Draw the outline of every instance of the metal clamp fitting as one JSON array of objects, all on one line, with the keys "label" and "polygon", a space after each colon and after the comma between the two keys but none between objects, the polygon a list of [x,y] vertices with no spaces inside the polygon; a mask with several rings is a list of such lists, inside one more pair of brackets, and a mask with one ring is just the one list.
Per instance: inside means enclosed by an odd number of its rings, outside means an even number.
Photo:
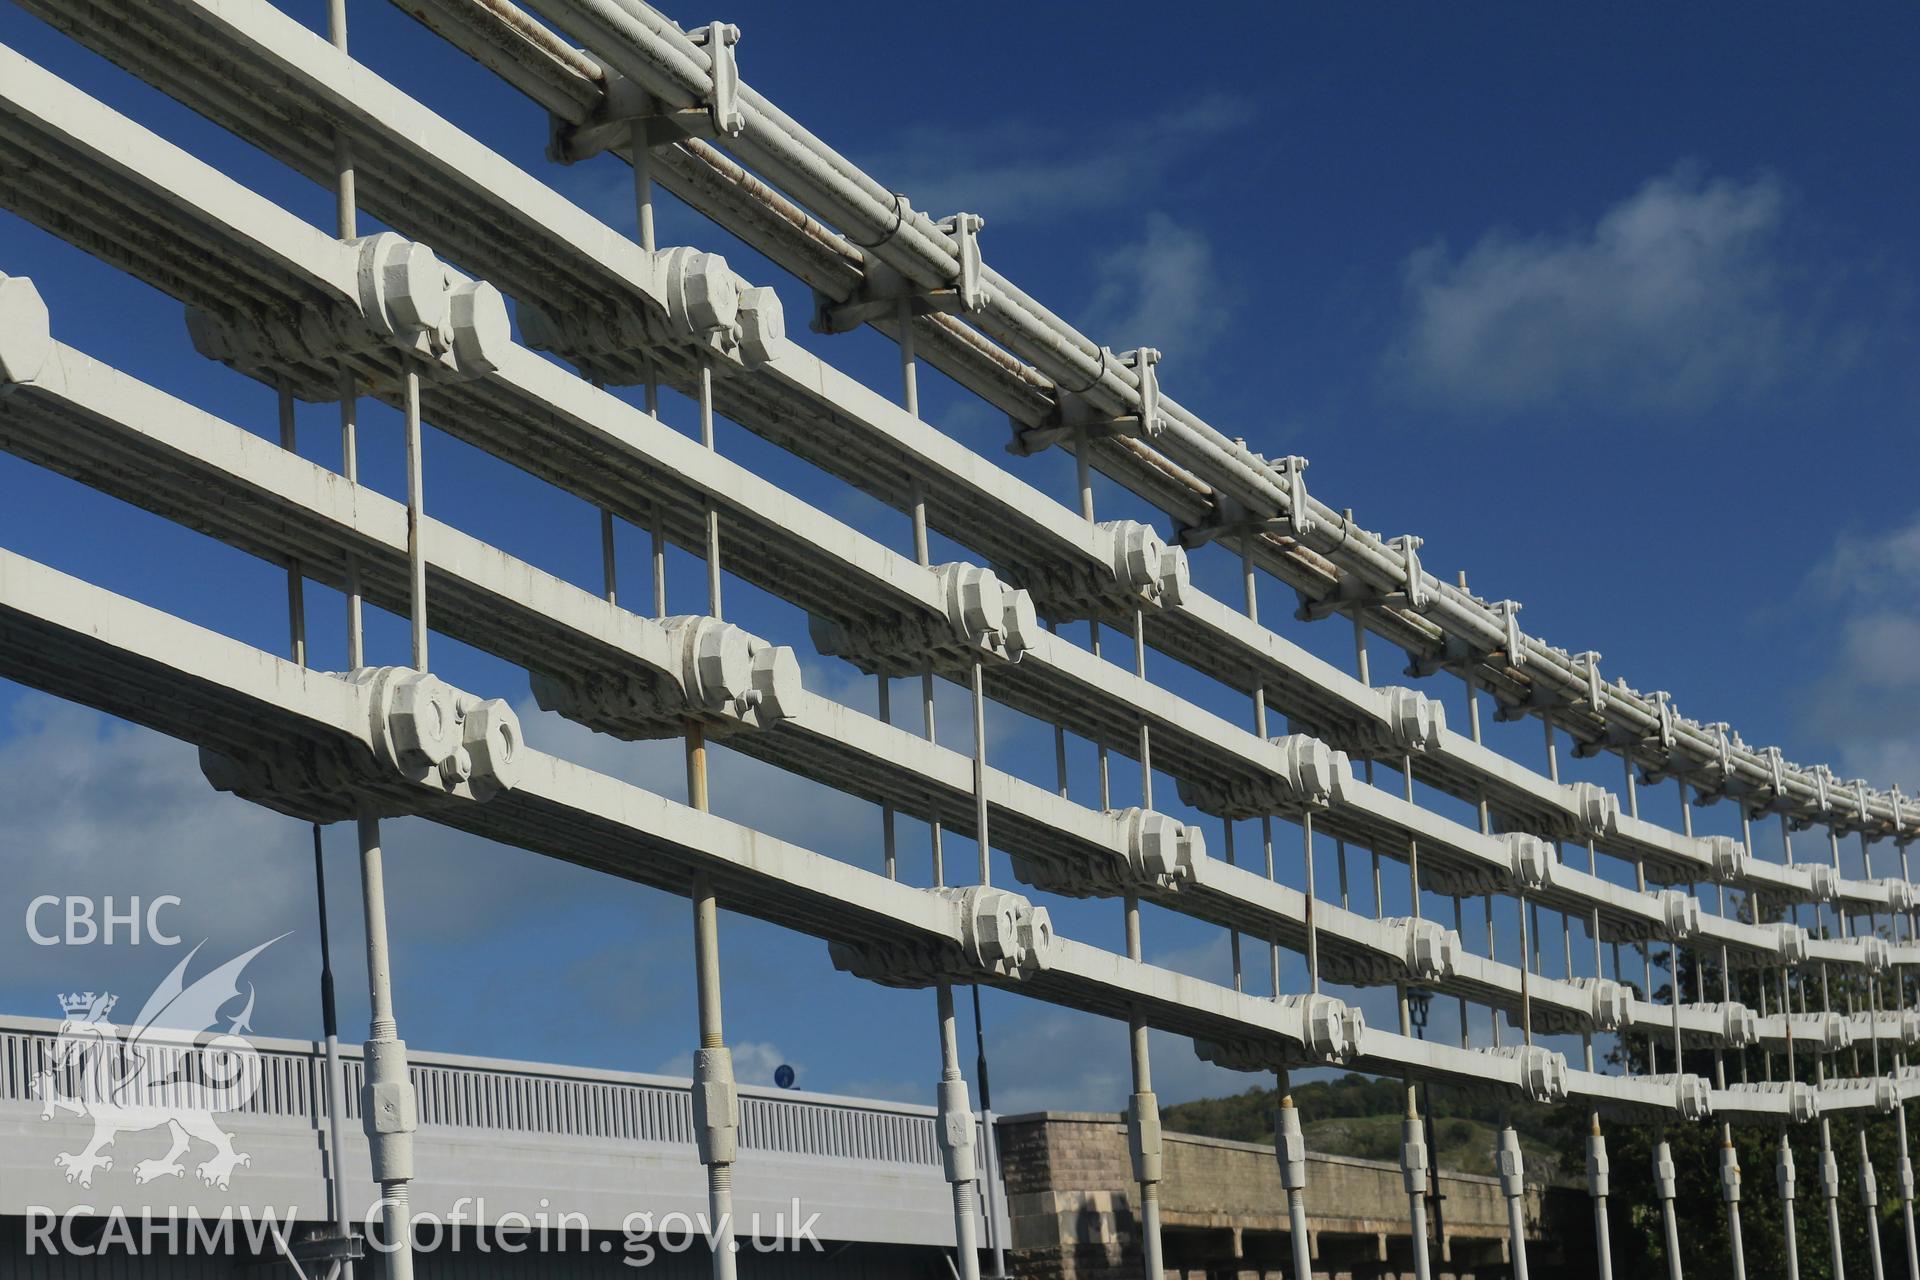
[{"label": "metal clamp fitting", "polygon": [[988,568],[952,562],[934,568],[943,616],[902,615],[883,621],[851,625],[816,616],[810,620],[812,639],[821,652],[843,657],[870,674],[909,675],[931,670],[969,667],[982,658],[1016,663],[1035,642],[1040,630],[1031,596],[1025,590],[1009,588]]},{"label": "metal clamp fitting", "polygon": [[1163,1157],[1161,1119],[1155,1094],[1149,1090],[1131,1094],[1128,1111],[1129,1145],[1135,1181],[1142,1183],[1157,1183],[1163,1178]]},{"label": "metal clamp fitting", "polygon": [[1088,618],[1129,621],[1141,607],[1176,608],[1190,591],[1190,569],[1185,547],[1164,541],[1153,527],[1140,521],[1106,521],[1095,526],[1093,552],[1097,560],[1040,568],[1026,576],[1028,587],[1045,606],[1048,617],[1056,623]]},{"label": "metal clamp fitting", "polygon": [[1701,926],[1701,912],[1699,900],[1691,895],[1675,889],[1660,890],[1658,895],[1669,938],[1675,941],[1685,941],[1697,934]]},{"label": "metal clamp fitting", "polygon": [[1610,1193],[1610,1161],[1603,1135],[1597,1132],[1589,1133],[1586,1144],[1587,1174],[1590,1197],[1597,1199],[1606,1198]]},{"label": "metal clamp fitting", "polygon": [[1774,925],[1776,931],[1779,959],[1786,965],[1797,965],[1804,962],[1808,956],[1809,934],[1805,927],[1789,924]]},{"label": "metal clamp fitting", "polygon": [[1656,1143],[1653,1153],[1653,1172],[1657,1198],[1664,1200],[1673,1200],[1676,1194],[1677,1171],[1668,1142],[1663,1139]]},{"label": "metal clamp fitting", "polygon": [[692,1092],[692,1106],[697,1148],[702,1165],[728,1165],[735,1161],[740,1110],[730,1050],[722,1046],[698,1049],[695,1053]]},{"label": "metal clamp fitting", "polygon": [[392,1039],[367,1042],[364,1047],[365,1082],[361,1097],[363,1129],[369,1140],[373,1179],[380,1183],[409,1180],[414,1176],[412,1135],[417,1127],[416,1098],[410,1078],[404,1041]]},{"label": "metal clamp fitting", "polygon": [[185,315],[190,337],[197,352],[269,384],[287,383],[302,399],[325,400],[338,396],[337,366],[342,357],[355,357],[361,377],[380,392],[397,387],[400,375],[410,370],[431,381],[463,381],[485,376],[498,368],[513,345],[505,298],[489,282],[460,279],[426,246],[389,231],[355,240],[357,297],[310,309],[295,317],[243,308],[216,313],[189,306]]},{"label": "metal clamp fitting", "polygon": [[1583,834],[1592,838],[1605,839],[1617,834],[1621,814],[1619,798],[1605,788],[1590,782],[1579,782],[1570,785],[1573,805],[1585,829]]},{"label": "metal clamp fitting", "polygon": [[1480,1051],[1499,1058],[1517,1059],[1520,1065],[1520,1086],[1529,1098],[1537,1102],[1560,1102],[1567,1097],[1567,1064],[1565,1055],[1538,1045],[1509,1045]]},{"label": "metal clamp fitting", "polygon": [[984,269],[977,235],[986,225],[985,217],[965,212],[950,215],[937,223],[940,230],[953,237],[958,255],[959,268],[953,283],[960,306],[966,312],[977,312],[992,301],[993,295],[984,282]]},{"label": "metal clamp fitting", "polygon": [[789,647],[773,645],[730,623],[703,616],[682,616],[657,621],[640,619],[637,625],[665,630],[672,658],[663,670],[637,666],[563,675],[534,671],[529,681],[538,706],[627,741],[680,736],[690,718],[700,721],[710,736],[779,724],[797,712],[803,692],[798,659]]},{"label": "metal clamp fitting", "polygon": [[1331,1063],[1345,1062],[1356,1054],[1365,1031],[1364,1016],[1360,1009],[1333,997],[1322,995],[1289,995],[1280,997],[1278,1005],[1301,1010],[1304,1047],[1317,1061]]},{"label": "metal clamp fitting", "polygon": [[517,715],[503,699],[485,700],[453,689],[430,674],[403,667],[364,668],[344,676],[322,677],[342,680],[360,690],[367,719],[364,747],[340,751],[291,741],[278,750],[238,759],[205,747],[200,750],[201,770],[213,786],[291,815],[318,821],[333,821],[370,814],[392,816],[418,813],[455,800],[483,802],[516,785],[520,766],[522,739]]},{"label": "metal clamp fitting", "polygon": [[1718,880],[1724,884],[1737,883],[1746,873],[1748,858],[1747,850],[1741,842],[1729,836],[1713,835],[1705,838],[1708,856]]},{"label": "metal clamp fitting", "polygon": [[1407,1116],[1403,1120],[1400,1159],[1405,1189],[1409,1195],[1425,1195],[1429,1189],[1429,1154],[1421,1121]]},{"label": "metal clamp fitting", "polygon": [[8,386],[31,382],[39,376],[53,349],[48,308],[31,279],[0,274],[0,395]]},{"label": "metal clamp fitting", "polygon": [[1405,560],[1405,590],[1408,606],[1416,612],[1423,611],[1429,602],[1430,596],[1417,552],[1425,541],[1417,535],[1406,534],[1388,540],[1388,546],[1401,552]]},{"label": "metal clamp fitting", "polygon": [[1304,539],[1316,526],[1312,516],[1304,474],[1309,464],[1308,459],[1295,455],[1289,455],[1272,461],[1270,465],[1277,471],[1288,495],[1287,525],[1286,532],[1296,540]]},{"label": "metal clamp fitting", "polygon": [[1446,723],[1444,705],[1420,692],[1403,686],[1386,686],[1375,691],[1371,711],[1342,726],[1337,738],[1341,745],[1363,757],[1394,759],[1410,754],[1424,753],[1435,745],[1444,732]]},{"label": "metal clamp fitting", "polygon": [[1623,984],[1609,979],[1580,977],[1568,980],[1569,985],[1588,991],[1591,995],[1593,1029],[1599,1031],[1616,1031],[1626,1026],[1630,1018],[1631,996],[1629,989]]},{"label": "metal clamp fitting", "polygon": [[971,886],[957,889],[937,889],[933,892],[954,902],[959,910],[963,950],[974,965],[1004,975],[1044,970],[1050,966],[1053,932],[1047,908],[1034,906],[1021,895],[984,886]]},{"label": "metal clamp fitting", "polygon": [[1114,815],[1122,826],[1133,871],[1140,880],[1171,886],[1187,882],[1193,878],[1196,864],[1206,857],[1203,830],[1160,813],[1135,807]]},{"label": "metal clamp fitting", "polygon": [[1508,665],[1519,668],[1525,665],[1527,651],[1524,644],[1524,638],[1517,624],[1517,617],[1523,606],[1519,601],[1503,600],[1489,605],[1490,609],[1501,622],[1504,628],[1504,648]]},{"label": "metal clamp fitting", "polygon": [[1496,1165],[1503,1195],[1509,1199],[1521,1198],[1525,1193],[1524,1162],[1516,1131],[1510,1126],[1502,1129],[1496,1155]]},{"label": "metal clamp fitting", "polygon": [[1117,894],[1174,890],[1194,880],[1206,855],[1203,830],[1163,814],[1134,807],[1110,815],[1115,825],[1113,858],[1089,859],[1077,851],[1061,854],[1050,850],[1014,852],[1013,863],[1016,878],[1034,887],[1075,897],[1111,896]]},{"label": "metal clamp fitting", "polygon": [[1586,679],[1588,709],[1596,715],[1602,714],[1606,705],[1604,686],[1599,670],[1599,663],[1603,655],[1597,651],[1586,651],[1574,656],[1576,670],[1583,672]]},{"label": "metal clamp fitting", "polygon": [[1440,982],[1450,977],[1454,971],[1456,957],[1462,949],[1459,933],[1432,920],[1408,918],[1383,920],[1383,924],[1396,925],[1405,930],[1407,973],[1420,982]]},{"label": "metal clamp fitting", "polygon": [[1305,1189],[1307,1151],[1297,1109],[1288,1103],[1284,1103],[1274,1110],[1275,1151],[1284,1190],[1296,1191]]},{"label": "metal clamp fitting", "polygon": [[1141,347],[1120,356],[1121,365],[1135,371],[1139,382],[1138,392],[1140,404],[1138,418],[1140,434],[1145,438],[1157,437],[1165,428],[1159,410],[1160,398],[1156,368],[1162,354],[1155,348]]},{"label": "metal clamp fitting", "polygon": [[1115,521],[1099,524],[1098,528],[1113,536],[1113,570],[1117,582],[1152,603],[1165,607],[1178,607],[1190,583],[1190,572],[1185,548],[1163,541],[1151,526],[1137,521]]},{"label": "metal clamp fitting", "polygon": [[1504,837],[1508,850],[1510,871],[1514,887],[1521,892],[1538,891],[1552,882],[1556,857],[1549,842],[1529,833],[1513,831]]},{"label": "metal clamp fitting", "polygon": [[978,1175],[975,1153],[975,1122],[966,1081],[962,1079],[942,1080],[937,1084],[937,1111],[936,1140],[941,1154],[945,1181],[955,1184],[972,1183]]},{"label": "metal clamp fitting", "polygon": [[1353,778],[1348,755],[1315,738],[1301,733],[1271,739],[1278,752],[1272,775],[1251,783],[1204,781],[1183,777],[1177,780],[1182,801],[1206,812],[1234,818],[1269,815],[1296,815],[1304,811],[1326,809]]},{"label": "metal clamp fitting", "polygon": [[919,943],[855,942],[837,940],[829,943],[829,953],[836,968],[884,985],[909,988],[924,987],[942,981],[976,982],[982,975],[1019,979],[1050,967],[1054,934],[1049,912],[1016,893],[979,885],[960,888],[938,888],[924,891],[951,904],[956,915],[956,938]]},{"label": "metal clamp fitting", "polygon": [[735,50],[742,33],[738,26],[722,22],[714,22],[688,33],[690,40],[708,51],[710,63],[711,94],[706,105],[715,132],[730,137],[738,137],[744,131],[746,120],[740,101],[741,84]]}]

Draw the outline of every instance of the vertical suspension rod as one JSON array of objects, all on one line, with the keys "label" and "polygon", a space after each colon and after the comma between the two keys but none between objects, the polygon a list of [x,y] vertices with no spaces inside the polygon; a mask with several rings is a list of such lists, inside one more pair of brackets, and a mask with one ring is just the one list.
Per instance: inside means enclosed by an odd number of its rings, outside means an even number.
[{"label": "vertical suspension rod", "polygon": [[[737,1149],[738,1102],[730,1052],[724,1041],[717,925],[717,901],[708,875],[697,871],[691,881],[699,1041],[694,1057],[693,1104],[698,1155],[708,1174],[708,1236],[712,1249],[712,1274],[716,1280],[734,1280],[737,1270],[733,1209],[732,1169]],[[686,754],[689,806],[701,812],[710,812],[708,761],[703,727],[691,720],[686,727]]]},{"label": "vertical suspension rod", "polygon": [[[415,1110],[404,1042],[398,1038],[393,1002],[380,821],[365,813],[357,819],[370,1008],[369,1037],[363,1048],[365,1082],[361,1100],[362,1124],[368,1136],[372,1174],[380,1188],[387,1254],[384,1267],[389,1280],[413,1280],[413,1246],[409,1203]],[[334,136],[337,237],[348,242],[357,235],[357,203],[351,146],[343,131]],[[358,484],[357,429],[358,385],[344,362],[339,371],[342,474],[349,483]],[[348,669],[365,666],[363,597],[357,558],[349,557],[345,567]],[[417,502],[414,490],[418,383],[409,375],[409,567],[417,557]],[[329,0],[329,34],[332,45],[343,53],[348,49],[346,0]],[[424,592],[416,569],[412,594],[415,612],[423,608]],[[416,664],[424,664],[424,646],[416,641]]]},{"label": "vertical suspension rod", "polygon": [[[341,1135],[343,1104],[336,997],[332,967],[326,889],[322,824],[313,822],[311,830],[320,952],[320,994],[324,1050],[324,1103],[327,1115],[326,1140],[326,1182],[336,1237],[343,1240],[350,1235],[350,1213],[345,1196],[342,1163],[344,1148]],[[298,560],[289,560],[287,584],[291,660],[304,669],[308,664],[303,575]],[[277,395],[281,447],[290,453],[298,454],[294,396],[288,382],[282,378]],[[353,1280],[353,1260],[345,1259],[336,1262],[329,1274]]]},{"label": "vertical suspension rod", "polygon": [[[1130,1015],[1129,1026],[1134,1093],[1130,1102],[1130,1132],[1135,1176],[1142,1196],[1143,1264],[1147,1280],[1161,1280],[1164,1273],[1160,1216],[1159,1187],[1163,1171],[1158,1104],[1152,1088],[1147,1024],[1137,1010]],[[1127,955],[1136,962],[1142,959],[1141,923],[1138,896],[1129,892],[1124,901]],[[1137,733],[1143,808],[1151,810],[1153,803],[1149,728],[1143,718]],[[1133,620],[1135,675],[1145,680],[1144,611],[1135,609]]]}]

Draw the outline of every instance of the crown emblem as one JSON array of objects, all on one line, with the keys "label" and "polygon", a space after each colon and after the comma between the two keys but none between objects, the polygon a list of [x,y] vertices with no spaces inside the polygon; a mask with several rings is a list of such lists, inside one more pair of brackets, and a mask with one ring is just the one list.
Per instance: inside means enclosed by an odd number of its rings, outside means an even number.
[{"label": "crown emblem", "polygon": [[62,994],[59,998],[63,1012],[70,1017],[77,1015],[87,1014],[94,1018],[105,1017],[117,1002],[117,995],[103,994],[98,997],[91,991],[83,993]]}]

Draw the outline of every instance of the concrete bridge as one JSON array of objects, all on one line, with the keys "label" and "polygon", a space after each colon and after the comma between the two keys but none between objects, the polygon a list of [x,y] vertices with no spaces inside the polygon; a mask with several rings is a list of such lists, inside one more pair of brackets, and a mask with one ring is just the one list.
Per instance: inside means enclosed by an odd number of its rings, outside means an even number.
[{"label": "concrete bridge", "polygon": [[[549,1228],[541,1275],[595,1274],[604,1257],[625,1254],[640,1214],[656,1236],[656,1274],[704,1274],[705,1183],[694,1149],[689,1084],[685,1079],[419,1052],[411,1056],[420,1120],[411,1206],[426,1236],[443,1237],[449,1275],[487,1275],[529,1256],[479,1252],[476,1241]],[[66,1179],[57,1155],[86,1149],[94,1122],[63,1112],[46,1121],[32,1087],[48,1063],[60,1024],[40,1018],[0,1018],[0,1241],[9,1274],[60,1275],[69,1243],[97,1248],[109,1217],[172,1221],[272,1214],[292,1247],[331,1218],[323,1051],[312,1042],[259,1038],[261,1085],[244,1108],[217,1117],[249,1160],[223,1189],[195,1177],[200,1146],[183,1158],[183,1173],[140,1181],[140,1164],[166,1153],[165,1129],[124,1133],[108,1151],[114,1161],[84,1184]],[[913,1278],[946,1275],[955,1228],[935,1137],[933,1107],[743,1086],[736,1202],[743,1238],[782,1239],[789,1248],[753,1259],[753,1275]],[[1138,1275],[1139,1243],[1124,1121],[1114,1114],[1045,1112],[997,1120],[1003,1183],[982,1240],[1005,1224],[1010,1275],[1075,1280]],[[1167,1272],[1184,1277],[1280,1276],[1289,1247],[1284,1196],[1271,1147],[1169,1133],[1163,1203]],[[1315,1256],[1327,1274],[1387,1274],[1411,1264],[1400,1171],[1389,1163],[1315,1155],[1309,1179]],[[1505,1208],[1495,1179],[1447,1175],[1443,1273],[1497,1275],[1506,1272]],[[378,1202],[358,1113],[360,1050],[344,1045],[343,1197],[358,1227]],[[126,1260],[129,1275],[170,1275],[164,1252]],[[177,1102],[194,1107],[196,1068],[188,1068]],[[1540,1222],[1540,1192],[1529,1196],[1528,1223]]]},{"label": "concrete bridge", "polygon": [[[1025,1277],[1065,1280],[1131,1280],[1139,1271],[1134,1193],[1124,1124],[1112,1114],[1047,1112],[1002,1118],[998,1126],[1011,1220],[1010,1237]],[[1171,1132],[1165,1135],[1166,1176],[1161,1189],[1162,1232],[1168,1273],[1189,1280],[1277,1280],[1292,1272],[1286,1201],[1272,1147]],[[1318,1274],[1362,1276],[1413,1274],[1403,1178],[1398,1164],[1316,1153],[1309,1156],[1309,1227]],[[1502,1276],[1511,1273],[1505,1202],[1497,1178],[1463,1174],[1442,1174],[1443,1235],[1432,1253],[1438,1275]],[[1530,1261],[1540,1274],[1567,1275],[1557,1242],[1541,1236],[1552,1191],[1535,1187],[1525,1197]]]}]

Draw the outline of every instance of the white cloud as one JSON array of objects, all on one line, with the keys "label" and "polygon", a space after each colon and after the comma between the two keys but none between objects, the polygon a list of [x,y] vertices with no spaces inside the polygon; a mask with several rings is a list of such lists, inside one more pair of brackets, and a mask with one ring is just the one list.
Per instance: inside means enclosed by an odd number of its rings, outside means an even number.
[{"label": "white cloud", "polygon": [[[1029,1001],[996,1000],[987,1018],[989,1062],[996,1111],[1007,1115],[1040,1110],[1122,1110],[1133,1090],[1130,1049],[1126,1024],[1114,1019]],[[1255,1076],[1218,1067],[1199,1058],[1190,1038],[1156,1030],[1149,1034],[1149,1061],[1155,1093],[1164,1104],[1234,1094],[1255,1083]],[[1230,983],[1230,951],[1226,932],[1209,930],[1205,937],[1185,946],[1148,950],[1146,958],[1150,964],[1223,984]],[[1256,986],[1264,955],[1247,967]]]},{"label": "white cloud", "polygon": [[[1028,1004],[1000,1026],[988,1019],[989,1059],[995,1111],[1007,1115],[1044,1110],[1123,1111],[1133,1088],[1127,1026],[1122,1022],[1065,1008]],[[1243,1091],[1257,1077],[1215,1066],[1198,1058],[1190,1038],[1154,1030],[1149,1037],[1149,1057],[1155,1094],[1165,1105],[1197,1098],[1225,1096]]]},{"label": "white cloud", "polygon": [[[96,914],[167,895],[181,899],[156,920],[187,947],[206,940],[195,974],[280,933],[292,935],[267,950],[247,973],[260,992],[254,1028],[266,1034],[301,1034],[312,1029],[318,947],[310,826],[214,790],[202,776],[193,746],[43,694],[23,692],[14,702],[0,745],[0,811],[9,815],[0,851],[8,871],[0,898],[0,998],[20,1012],[54,1015],[57,990],[111,990],[137,1005],[178,960],[181,950],[119,936],[79,946],[39,946],[29,934],[26,915],[38,897],[89,899]],[[454,950],[487,936],[505,921],[590,896],[590,873],[555,874],[546,860],[415,818],[384,824],[389,906],[397,946]],[[356,1015],[363,988],[353,980],[361,943],[357,851],[350,827],[336,825],[325,832],[332,931],[343,1021]],[[56,908],[42,908],[36,922],[43,933],[55,926]]]},{"label": "white cloud", "polygon": [[[807,1088],[801,1074],[802,1064],[793,1062],[773,1043],[746,1041],[729,1044],[736,1081],[745,1084],[759,1086],[773,1086],[775,1070],[783,1064],[795,1067],[798,1087]],[[690,1050],[672,1056],[654,1070],[654,1074],[690,1078],[693,1071],[693,1056]]]},{"label": "white cloud", "polygon": [[[726,749],[722,738],[708,757],[712,811],[723,817],[800,846],[875,870],[881,863],[881,820],[876,806],[770,764]],[[539,709],[530,697],[516,706],[530,746],[682,802],[686,797],[685,749],[681,738],[626,743]]]},{"label": "white cloud", "polygon": [[1140,236],[1104,255],[1097,265],[1099,284],[1083,315],[1086,329],[1118,350],[1141,345],[1159,348],[1170,358],[1191,362],[1221,333],[1229,317],[1231,298],[1217,267],[1211,242],[1201,231],[1180,224],[1161,212],[1150,213]]},{"label": "white cloud", "polygon": [[1849,532],[1838,536],[1831,552],[1814,571],[1812,582],[1822,593],[1838,598],[1861,600],[1885,599],[1891,588],[1912,588],[1920,585],[1920,517],[1902,528],[1871,537]]},{"label": "white cloud", "polygon": [[[182,948],[132,944],[123,934],[114,945],[41,946],[30,937],[25,916],[36,897],[83,898],[124,912],[132,898],[180,897],[158,920],[186,946],[208,940],[195,973],[274,936],[291,932],[248,969],[260,993],[254,1027],[265,1035],[302,1035],[313,1030],[318,952],[310,826],[214,790],[201,774],[193,746],[39,693],[20,691],[0,724],[0,811],[8,815],[0,847],[6,869],[0,909],[0,1008],[56,1016],[58,991],[111,990],[136,1006],[178,960]],[[389,916],[401,955],[395,974],[416,1031],[433,1024],[469,990],[458,978],[490,963],[501,969],[470,994],[477,1013],[490,1012],[508,978],[532,990],[543,980],[564,985],[619,973],[629,980],[612,993],[620,1004],[657,1008],[658,994],[630,983],[638,971],[674,972],[685,950],[654,945],[650,936],[683,927],[687,910],[674,899],[416,818],[384,823]],[[879,821],[871,807],[745,757],[720,750],[714,760],[716,807],[727,816],[832,855],[878,865]],[[519,708],[531,744],[676,798],[685,792],[681,743],[624,744],[539,712],[529,701]],[[337,825],[326,830],[332,937],[343,1028],[364,1017],[357,852],[350,827]],[[631,913],[635,932],[599,964],[582,959],[572,945],[549,948],[546,972],[528,967],[539,933],[616,902]],[[447,1041],[429,1033],[427,1047],[525,1052],[525,1046]],[[487,943],[514,938],[511,963],[501,964]],[[36,922],[43,931],[59,927],[59,908],[44,908]]]},{"label": "white cloud", "polygon": [[1827,669],[1808,690],[1803,717],[1812,733],[1835,744],[1843,777],[1864,776],[1875,786],[1899,785],[1911,793],[1920,780],[1920,635],[1920,517],[1903,526],[1875,535],[1844,534],[1810,577],[1806,596],[1813,607],[1831,612],[1837,628]]},{"label": "white cloud", "polygon": [[[1123,131],[1088,131],[1077,121],[1054,124],[1022,119],[970,123],[965,130],[919,129],[907,133],[896,147],[870,155],[865,167],[905,193],[915,208],[937,215],[963,209],[987,218],[987,258],[992,261],[991,237],[1013,226],[1106,214],[1105,226],[1130,224],[1167,184],[1172,168],[1204,156],[1253,117],[1250,101],[1217,92],[1135,123]],[[1211,241],[1198,228],[1151,209],[1133,236],[1117,246],[1104,237],[1083,238],[1096,284],[1085,306],[1073,318],[1097,340],[1120,350],[1146,345],[1193,364],[1228,322],[1231,291],[1218,266]]]},{"label": "white cloud", "polygon": [[1026,119],[970,120],[964,129],[916,129],[906,134],[895,147],[870,154],[864,167],[907,194],[913,206],[939,217],[961,209],[986,216],[990,231],[1016,223],[1037,222],[1137,203],[1176,160],[1243,125],[1253,114],[1250,102],[1217,92],[1117,131],[1087,130],[1078,118],[1053,124]]},{"label": "white cloud", "polygon": [[[111,990],[136,1007],[180,957],[146,937],[136,944],[122,925],[111,941],[76,947],[37,944],[30,932],[60,933],[61,907],[33,909],[40,897],[89,900],[96,917],[105,913],[109,897],[118,912],[170,895],[182,900],[154,917],[161,931],[181,937],[186,945],[213,939],[200,967],[209,967],[289,929],[312,930],[309,903],[296,874],[282,874],[308,857],[306,830],[273,814],[214,792],[200,775],[193,749],[49,697],[26,694],[13,704],[9,735],[0,745],[0,811],[8,815],[0,855],[8,869],[0,898],[0,971],[21,1012],[57,1017],[53,996],[59,990]],[[293,949],[284,942],[263,955],[261,965],[285,970]],[[247,921],[243,936],[234,934],[234,922]]]},{"label": "white cloud", "polygon": [[1641,411],[1681,411],[1720,398],[1747,399],[1845,355],[1849,339],[1833,334],[1790,299],[1784,242],[1790,201],[1779,180],[1764,174],[1745,182],[1713,177],[1685,165],[1650,181],[1587,226],[1557,235],[1490,231],[1459,257],[1443,242],[1412,253],[1403,269],[1407,321],[1384,366],[1389,380],[1410,397],[1435,398],[1466,409],[1515,411],[1588,395]]}]

